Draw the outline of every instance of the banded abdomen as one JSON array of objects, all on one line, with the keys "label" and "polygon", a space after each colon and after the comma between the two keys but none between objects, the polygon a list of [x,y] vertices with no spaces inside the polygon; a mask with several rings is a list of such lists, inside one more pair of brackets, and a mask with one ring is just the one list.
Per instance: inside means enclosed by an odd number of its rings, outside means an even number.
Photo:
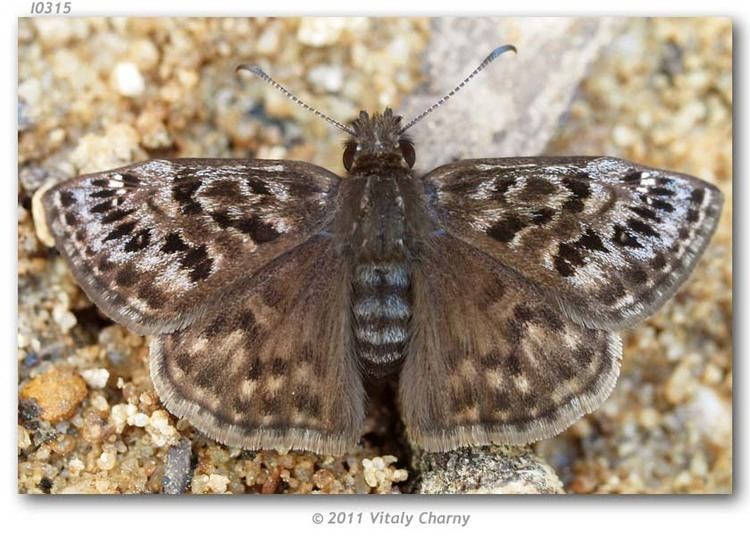
[{"label": "banded abdomen", "polygon": [[401,361],[409,336],[409,320],[411,315],[410,280],[409,267],[404,258],[385,260],[372,260],[358,263],[354,268],[352,306],[354,322],[354,331],[357,353],[368,371],[375,375],[385,374],[393,370]]}]

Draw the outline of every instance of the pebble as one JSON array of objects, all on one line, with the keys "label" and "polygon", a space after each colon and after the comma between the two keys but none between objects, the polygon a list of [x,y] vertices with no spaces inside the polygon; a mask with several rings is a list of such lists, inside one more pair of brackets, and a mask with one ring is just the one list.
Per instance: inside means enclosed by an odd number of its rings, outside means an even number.
[{"label": "pebble", "polygon": [[101,389],[105,387],[109,379],[110,374],[108,370],[104,368],[100,368],[96,369],[89,369],[81,371],[81,375],[91,389]]},{"label": "pebble", "polygon": [[416,493],[429,494],[560,494],[564,492],[561,482],[554,470],[527,447],[490,446],[484,447],[462,448],[443,453],[419,453],[416,460],[421,477]]},{"label": "pebble", "polygon": [[70,160],[80,173],[96,172],[126,165],[138,160],[145,159],[145,153],[139,148],[139,133],[128,123],[115,123],[106,125],[104,134],[89,133],[81,137],[75,149],[70,155]]},{"label": "pebble", "polygon": [[634,144],[639,140],[638,134],[632,129],[626,126],[622,125],[616,125],[612,132],[612,138],[614,142],[618,145],[622,147],[626,147]]},{"label": "pebble", "polygon": [[259,54],[268,55],[274,54],[278,51],[280,43],[280,34],[278,26],[272,25],[264,31],[256,42],[256,50]]},{"label": "pebble", "polygon": [[342,31],[346,27],[347,23],[346,18],[336,17],[307,17],[302,20],[297,32],[297,38],[300,43],[314,47],[322,47],[332,45],[338,41]]},{"label": "pebble", "polygon": [[30,435],[28,431],[24,426],[18,425],[18,449],[23,450],[27,449],[32,445]]},{"label": "pebble", "polygon": [[145,84],[143,77],[140,72],[137,65],[131,62],[121,62],[115,65],[113,73],[113,80],[115,88],[120,95],[127,97],[135,97],[139,96],[144,92]]},{"label": "pebble", "polygon": [[106,451],[101,453],[101,454],[97,460],[97,467],[103,470],[110,470],[114,468],[116,463],[116,454],[113,452]]},{"label": "pebble", "polygon": [[730,403],[719,397],[713,389],[705,386],[698,386],[690,402],[679,409],[679,414],[684,422],[689,423],[696,428],[707,441],[716,446],[722,446],[731,441],[732,431],[732,408]]},{"label": "pebble", "polygon": [[146,429],[150,436],[155,446],[160,447],[176,444],[180,437],[178,431],[169,423],[169,416],[167,412],[163,410],[158,410],[153,412],[146,427]]},{"label": "pebble", "polygon": [[21,399],[35,399],[41,410],[41,418],[54,424],[71,417],[75,412],[78,406],[87,395],[87,387],[85,382],[78,373],[62,368],[54,368],[47,372],[30,380],[21,390],[19,395]]},{"label": "pebble", "polygon": [[308,81],[320,92],[336,93],[342,89],[344,81],[344,73],[341,67],[336,65],[324,65],[314,66],[308,73]]},{"label": "pebble", "polygon": [[184,437],[175,445],[170,448],[167,454],[162,482],[162,489],[163,493],[172,495],[184,493],[190,481],[191,473],[191,461],[192,453],[190,441]]},{"label": "pebble", "polygon": [[215,474],[207,475],[204,474],[195,476],[191,485],[191,492],[198,494],[203,494],[207,493],[222,494],[226,492],[229,483],[229,479],[223,475]]}]

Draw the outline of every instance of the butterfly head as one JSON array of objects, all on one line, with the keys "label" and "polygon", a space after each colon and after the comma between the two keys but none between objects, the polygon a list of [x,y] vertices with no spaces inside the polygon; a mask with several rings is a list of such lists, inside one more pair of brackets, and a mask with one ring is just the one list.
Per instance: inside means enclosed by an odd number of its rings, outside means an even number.
[{"label": "butterfly head", "polygon": [[382,162],[388,162],[408,168],[413,167],[415,160],[415,153],[412,141],[402,133],[401,121],[402,117],[394,114],[389,107],[382,114],[377,112],[371,116],[365,111],[361,111],[359,117],[352,122],[353,136],[346,142],[343,157],[344,166],[350,173],[375,158]]}]

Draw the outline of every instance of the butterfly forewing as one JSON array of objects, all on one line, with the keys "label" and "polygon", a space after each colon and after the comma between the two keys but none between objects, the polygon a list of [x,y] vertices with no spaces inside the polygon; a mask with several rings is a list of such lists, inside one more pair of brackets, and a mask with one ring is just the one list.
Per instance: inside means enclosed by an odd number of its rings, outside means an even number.
[{"label": "butterfly forewing", "polygon": [[715,229],[722,203],[721,193],[713,186],[692,177],[650,168],[613,158],[562,157],[558,158],[516,158],[464,160],[438,168],[423,177],[437,220],[451,234],[469,243],[527,279],[549,300],[558,302],[567,315],[586,326],[609,329],[625,329],[652,313],[671,295],[691,271]]},{"label": "butterfly forewing", "polygon": [[302,449],[336,454],[357,442],[364,417],[364,397],[361,378],[352,351],[349,305],[350,270],[329,239],[318,235],[269,264],[248,282],[241,299],[232,305],[215,309],[214,315],[183,329],[153,339],[151,355],[151,374],[158,393],[170,411],[189,420],[207,435],[227,444],[253,449]]},{"label": "butterfly forewing", "polygon": [[293,161],[182,159],[178,160],[154,160],[106,172],[83,176],[52,188],[43,196],[49,223],[59,249],[68,260],[79,282],[91,299],[107,314],[137,333],[152,334],[172,330],[189,324],[206,313],[212,305],[241,295],[245,286],[244,280],[268,262],[306,240],[327,224],[339,181],[337,176],[317,166]]}]

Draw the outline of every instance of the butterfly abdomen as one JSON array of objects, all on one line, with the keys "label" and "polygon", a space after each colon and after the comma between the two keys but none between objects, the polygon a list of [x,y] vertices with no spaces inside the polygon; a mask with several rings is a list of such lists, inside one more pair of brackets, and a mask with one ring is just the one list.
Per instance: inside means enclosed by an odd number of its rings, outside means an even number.
[{"label": "butterfly abdomen", "polygon": [[360,263],[354,268],[352,307],[357,354],[365,367],[371,374],[380,375],[390,372],[400,363],[409,337],[408,327],[411,314],[410,281],[410,273],[407,263],[402,260],[374,261]]}]

